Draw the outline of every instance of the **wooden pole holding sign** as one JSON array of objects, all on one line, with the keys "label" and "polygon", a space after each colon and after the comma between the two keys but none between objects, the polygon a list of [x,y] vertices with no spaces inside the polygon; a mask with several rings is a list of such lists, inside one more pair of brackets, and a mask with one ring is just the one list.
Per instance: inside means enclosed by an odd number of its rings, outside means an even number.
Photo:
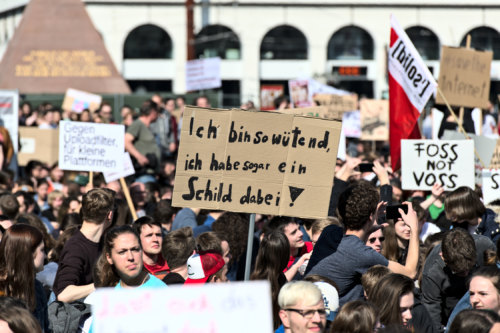
[{"label": "wooden pole holding sign", "polygon": [[138,217],[134,206],[131,198],[129,190],[123,177],[120,178],[120,183],[122,187],[122,189],[126,198],[126,200],[132,215],[134,221],[137,220]]},{"label": "wooden pole holding sign", "polygon": [[245,267],[245,272],[244,279],[245,281],[249,281],[250,277],[251,265],[252,254],[253,248],[253,239],[254,235],[255,223],[256,213],[251,213],[250,216],[248,235],[247,244],[247,249]]},{"label": "wooden pole holding sign", "polygon": [[89,182],[90,188],[93,188],[93,171],[90,171],[89,174]]},{"label": "wooden pole holding sign", "polygon": [[[457,123],[460,130],[464,135],[467,140],[471,139],[463,127],[461,123],[459,123],[458,119],[455,113],[452,109],[449,103],[439,87],[438,85],[437,89],[439,94],[440,94],[444,101],[448,109],[454,118]],[[474,148],[474,153],[480,162],[483,168],[486,168],[485,164],[482,160],[475,147]]]},{"label": "wooden pole holding sign", "polygon": [[[459,121],[458,123],[461,127],[463,124],[464,112],[464,108],[462,105],[459,110]],[[470,49],[471,43],[471,37],[469,33],[466,37],[466,49]]]}]

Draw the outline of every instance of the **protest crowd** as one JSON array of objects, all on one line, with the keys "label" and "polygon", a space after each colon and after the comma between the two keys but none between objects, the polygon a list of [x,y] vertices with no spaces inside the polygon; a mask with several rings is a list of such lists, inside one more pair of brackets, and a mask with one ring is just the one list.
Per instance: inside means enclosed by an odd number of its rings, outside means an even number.
[{"label": "protest crowd", "polygon": [[[48,131],[58,128],[76,135],[70,139],[83,143],[89,130],[81,125],[93,123],[125,126],[124,149],[130,155],[134,172],[122,180],[106,181],[104,173],[68,170],[60,167],[61,160],[50,165],[38,160],[29,160],[16,175],[9,169],[14,153],[13,144],[5,127],[0,127],[0,235],[0,332],[95,332],[101,288],[112,288],[115,293],[131,289],[143,291],[182,288],[186,292],[244,280],[268,282],[270,293],[259,295],[269,303],[269,316],[273,331],[289,333],[316,332],[436,332],[500,332],[500,199],[486,202],[481,186],[454,186],[460,175],[450,172],[419,174],[415,166],[394,152],[394,144],[347,139],[344,156],[333,158],[335,164],[327,165],[334,177],[319,176],[328,191],[308,197],[305,207],[315,207],[318,200],[328,201],[327,217],[314,219],[272,214],[222,210],[215,203],[232,202],[232,195],[239,189],[222,181],[213,190],[209,179],[203,188],[195,190],[195,182],[203,178],[202,164],[218,171],[238,170],[238,161],[228,159],[220,162],[192,150],[190,158],[180,154],[182,145],[189,144],[187,134],[203,140],[215,139],[222,131],[208,117],[206,128],[197,123],[193,112],[203,111],[215,113],[204,94],[189,102],[182,96],[167,98],[155,94],[136,109],[124,104],[116,114],[110,104],[103,101],[97,110],[76,112],[46,103],[34,106],[24,101],[19,106],[19,125]],[[465,152],[444,140],[441,146],[415,142],[413,152],[420,157],[426,152],[432,165],[446,165],[460,169]],[[305,135],[308,118],[288,132],[292,148],[303,146],[317,154],[330,151],[331,131],[314,138]],[[257,144],[267,136],[252,136],[247,128],[235,126],[235,121],[259,113],[254,103],[248,100],[231,120],[228,142]],[[286,197],[258,191],[253,196],[249,185],[247,195],[233,201],[279,207]],[[288,209],[296,209],[307,190],[289,185],[291,198]],[[484,125],[491,135],[498,136],[500,130],[493,117],[484,117]],[[428,186],[427,190],[406,190],[404,176]],[[287,96],[280,96],[275,101],[276,112],[291,108]],[[270,165],[244,164],[248,172],[261,175]],[[458,127],[448,110],[441,127],[454,130]],[[175,191],[190,205],[173,205]],[[422,82],[418,92],[429,97],[432,90]],[[392,58],[406,47],[393,42]],[[84,151],[99,155],[99,148],[90,145]],[[398,140],[397,151],[409,151],[408,146]],[[154,332],[155,322],[144,322],[144,327]],[[418,136],[407,136],[400,139],[426,139],[419,131]],[[306,165],[297,165],[297,174],[306,173]],[[260,321],[251,313],[247,313],[247,321]],[[197,209],[198,201],[214,203]],[[207,305],[201,301],[192,307],[200,309]],[[186,171],[196,173],[186,182]],[[107,139],[99,137],[100,144],[107,145]],[[70,163],[91,163],[86,160],[77,160]],[[187,332],[217,332],[199,329]],[[189,184],[180,189],[181,181]]]},{"label": "protest crowd", "polygon": [[[337,159],[327,218],[314,220],[257,214],[253,242],[251,280],[266,280],[270,282],[273,326],[277,332],[371,332],[376,331],[399,332],[467,332],[470,326],[496,327],[500,321],[500,270],[497,250],[500,237],[500,200],[483,205],[480,189],[462,187],[447,192],[437,181],[430,191],[402,191],[401,173],[392,171],[387,149],[371,151],[369,145],[350,141],[345,160]],[[92,305],[95,290],[102,287],[127,288],[161,288],[178,285],[224,283],[244,280],[249,214],[226,211],[172,207],[172,197],[184,99],[163,99],[157,94],[144,102],[138,113],[128,107],[123,107],[122,120],[126,125],[125,148],[131,155],[136,172],[127,181],[137,218],[133,218],[118,181],[106,183],[101,173],[62,171],[57,164],[48,165],[36,160],[29,161],[20,177],[14,180],[5,167],[1,173],[0,220],[2,238],[0,244],[0,319],[7,323],[13,332],[92,332]],[[106,103],[93,114],[85,111],[78,115],[61,113],[51,105],[41,105],[34,111],[27,102],[20,107],[20,121],[23,125],[57,128],[59,119],[69,118],[73,121],[115,123]],[[9,162],[9,140],[3,140],[4,166]],[[201,96],[193,104],[209,107],[207,97]],[[407,208],[390,211],[386,208],[403,202]],[[360,163],[371,163],[370,170],[360,171]],[[33,255],[33,261],[24,259]]]}]

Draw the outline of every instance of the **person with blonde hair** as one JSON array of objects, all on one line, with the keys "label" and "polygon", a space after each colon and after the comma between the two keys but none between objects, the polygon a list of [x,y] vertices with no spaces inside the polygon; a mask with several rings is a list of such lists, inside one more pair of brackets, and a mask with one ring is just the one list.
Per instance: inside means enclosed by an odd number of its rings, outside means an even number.
[{"label": "person with blonde hair", "polygon": [[322,294],[319,288],[311,282],[301,281],[293,281],[286,284],[282,287],[278,296],[278,303],[280,307],[279,315],[284,327],[284,333],[298,333],[311,331],[323,333],[324,331],[327,317]]}]

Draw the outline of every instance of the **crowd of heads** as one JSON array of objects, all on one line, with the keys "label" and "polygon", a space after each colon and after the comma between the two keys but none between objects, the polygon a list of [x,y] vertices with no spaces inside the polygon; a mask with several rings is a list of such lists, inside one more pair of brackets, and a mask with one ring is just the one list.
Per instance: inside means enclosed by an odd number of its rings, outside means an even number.
[{"label": "crowd of heads", "polygon": [[[97,111],[66,112],[46,103],[34,109],[27,102],[20,107],[20,125],[56,128],[60,119],[113,124],[119,118],[127,127],[125,148],[131,153],[137,173],[121,182],[106,182],[101,173],[62,171],[56,163],[50,165],[34,160],[25,165],[17,178],[3,170],[0,175],[0,325],[7,325],[12,332],[47,332],[52,323],[48,322],[47,307],[49,299],[68,303],[90,297],[95,289],[103,287],[130,288],[152,286],[224,283],[245,279],[246,257],[251,258],[249,280],[267,280],[270,285],[270,295],[266,296],[271,305],[273,328],[288,333],[311,332],[357,332],[392,331],[437,332],[445,327],[450,332],[488,332],[500,322],[500,271],[498,267],[497,242],[500,237],[498,211],[494,203],[487,206],[482,202],[480,190],[463,187],[447,192],[437,183],[431,191],[406,191],[402,189],[400,172],[392,172],[384,146],[370,152],[365,145],[352,141],[348,143],[356,156],[337,161],[328,219],[307,219],[257,214],[255,235],[251,235],[253,251],[247,254],[250,214],[172,206],[176,159],[185,100],[154,96],[136,109],[124,105],[119,113],[108,103],[103,103]],[[142,125],[149,131],[157,151],[146,151],[136,142],[144,139],[138,132]],[[386,206],[405,203],[408,211],[398,210],[401,216],[393,218],[386,217]],[[78,282],[67,277],[77,257],[81,262]],[[207,96],[200,96],[191,102],[198,107],[211,107]],[[357,166],[362,162],[374,163],[373,172],[360,172]],[[250,101],[242,105],[242,109],[253,110],[256,106]],[[130,192],[131,204],[127,203],[124,187]],[[284,107],[286,100],[277,100],[277,107]]]}]

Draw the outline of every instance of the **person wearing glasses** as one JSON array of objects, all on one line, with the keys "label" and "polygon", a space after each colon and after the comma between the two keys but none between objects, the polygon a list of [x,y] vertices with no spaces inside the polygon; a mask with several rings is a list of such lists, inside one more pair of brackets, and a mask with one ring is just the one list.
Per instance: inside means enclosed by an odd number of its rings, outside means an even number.
[{"label": "person wearing glasses", "polygon": [[324,305],[322,293],[318,287],[311,282],[301,281],[293,281],[286,284],[282,287],[278,296],[278,303],[280,307],[279,315],[284,327],[283,333],[299,333],[314,332],[323,333],[325,329],[327,314]]},{"label": "person wearing glasses", "polygon": [[383,247],[383,243],[385,239],[383,232],[383,227],[379,225],[376,225],[372,230],[372,231],[368,237],[366,242],[365,244],[369,247],[370,247],[374,250],[379,253],[381,253]]}]

